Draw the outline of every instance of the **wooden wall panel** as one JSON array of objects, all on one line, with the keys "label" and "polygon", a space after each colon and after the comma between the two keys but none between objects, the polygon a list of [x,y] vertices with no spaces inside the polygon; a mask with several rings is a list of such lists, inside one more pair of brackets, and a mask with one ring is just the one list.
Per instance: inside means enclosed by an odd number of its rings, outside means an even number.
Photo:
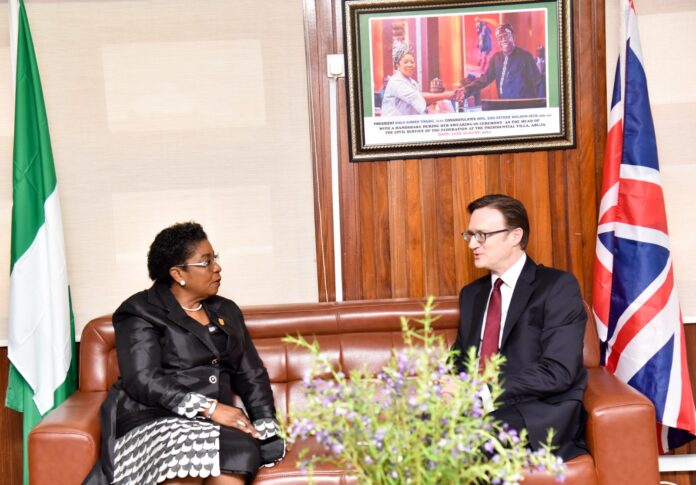
[{"label": "wooden wall panel", "polygon": [[22,460],[23,453],[22,448],[22,414],[5,407],[5,398],[8,381],[9,363],[7,356],[7,348],[3,346],[0,350],[0,401],[1,405],[0,410],[0,483],[7,485],[21,485],[23,477]]},{"label": "wooden wall panel", "polygon": [[[350,163],[347,149],[346,110],[340,112],[340,188],[343,260],[343,293],[346,300],[394,297],[458,294],[460,287],[484,273],[473,268],[468,249],[459,234],[467,225],[466,203],[483,194],[498,192],[507,193],[523,201],[529,212],[532,228],[528,252],[537,262],[572,271],[576,275],[587,299],[591,291],[599,183],[597,179],[602,162],[606,127],[604,48],[604,0],[574,2],[575,113],[577,148],[569,150],[545,151],[494,155]],[[337,0],[306,0],[308,13],[308,46],[313,62],[322,63],[326,55],[343,52],[341,2]],[[324,106],[323,113],[314,117],[312,125],[318,186],[330,188],[330,159],[328,134],[324,126],[315,124],[314,120],[328,121],[328,82],[324,70],[312,68],[309,72],[313,107]],[[326,208],[330,193],[317,194],[317,221],[331,221],[331,212]],[[323,252],[327,253],[333,244],[326,229],[317,224],[317,234],[325,236]],[[320,288],[333,286],[333,282],[321,280],[331,276],[331,267],[319,271]],[[343,109],[347,100],[343,81],[339,95]],[[332,299],[332,291],[322,292],[322,299]]]}]

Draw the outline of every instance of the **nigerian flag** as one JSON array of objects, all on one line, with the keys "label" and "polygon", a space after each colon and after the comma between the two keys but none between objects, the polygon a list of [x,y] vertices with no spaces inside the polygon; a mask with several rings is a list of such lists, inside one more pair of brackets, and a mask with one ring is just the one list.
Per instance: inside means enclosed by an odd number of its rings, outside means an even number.
[{"label": "nigerian flag", "polygon": [[13,56],[16,48],[15,119],[13,165],[13,197],[11,247],[8,353],[10,362],[9,381],[6,396],[6,406],[23,413],[24,457],[24,484],[28,483],[28,466],[27,439],[30,431],[46,413],[68,397],[76,388],[76,371],[74,355],[74,330],[67,274],[58,191],[46,114],[38,69],[24,4],[22,0],[10,0],[10,31]]}]

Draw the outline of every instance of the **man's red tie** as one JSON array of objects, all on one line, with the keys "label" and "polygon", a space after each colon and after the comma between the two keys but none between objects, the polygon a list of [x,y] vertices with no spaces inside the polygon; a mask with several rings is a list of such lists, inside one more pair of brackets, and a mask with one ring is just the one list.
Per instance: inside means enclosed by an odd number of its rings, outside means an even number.
[{"label": "man's red tie", "polygon": [[485,367],[485,361],[490,359],[491,356],[499,350],[499,340],[501,324],[501,294],[500,287],[503,282],[501,278],[498,278],[495,283],[490,297],[486,319],[483,339],[480,352],[480,360],[479,367],[482,371]]}]

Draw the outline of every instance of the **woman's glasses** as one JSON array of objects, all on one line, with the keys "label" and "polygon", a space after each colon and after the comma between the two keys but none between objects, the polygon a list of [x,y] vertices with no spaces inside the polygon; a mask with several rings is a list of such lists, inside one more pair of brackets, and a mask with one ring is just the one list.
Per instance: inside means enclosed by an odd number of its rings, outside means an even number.
[{"label": "woman's glasses", "polygon": [[219,253],[215,253],[212,258],[204,261],[192,263],[187,263],[175,265],[175,267],[185,267],[194,266],[196,267],[207,268],[214,263],[219,263]]}]

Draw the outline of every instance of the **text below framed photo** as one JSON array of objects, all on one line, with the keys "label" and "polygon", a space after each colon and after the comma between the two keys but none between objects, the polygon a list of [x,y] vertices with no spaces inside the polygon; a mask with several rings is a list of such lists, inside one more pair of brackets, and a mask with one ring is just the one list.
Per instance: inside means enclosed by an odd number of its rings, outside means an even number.
[{"label": "text below framed photo", "polygon": [[575,146],[573,99],[572,0],[534,1],[485,1],[343,0],[343,11],[351,161],[362,161],[449,156],[515,151],[571,148]]}]

